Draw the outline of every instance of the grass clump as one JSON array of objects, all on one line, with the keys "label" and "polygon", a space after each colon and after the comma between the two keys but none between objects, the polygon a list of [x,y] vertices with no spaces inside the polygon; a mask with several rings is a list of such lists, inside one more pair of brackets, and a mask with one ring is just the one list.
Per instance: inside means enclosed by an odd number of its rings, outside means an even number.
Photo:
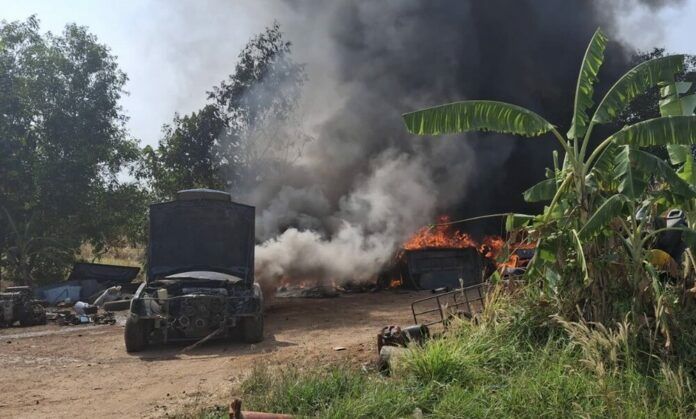
[{"label": "grass clump", "polygon": [[342,418],[346,417],[395,418],[419,415],[436,418],[471,417],[693,417],[696,413],[696,397],[688,368],[677,360],[670,364],[654,356],[653,362],[646,362],[647,355],[636,350],[634,327],[626,322],[611,328],[584,323],[572,323],[553,317],[544,333],[538,333],[538,323],[525,328],[524,303],[503,298],[490,305],[478,323],[462,322],[453,326],[445,335],[413,348],[389,378],[348,364],[303,370],[295,367],[277,371],[262,367],[256,369],[241,386],[245,409],[292,414],[302,417]]}]

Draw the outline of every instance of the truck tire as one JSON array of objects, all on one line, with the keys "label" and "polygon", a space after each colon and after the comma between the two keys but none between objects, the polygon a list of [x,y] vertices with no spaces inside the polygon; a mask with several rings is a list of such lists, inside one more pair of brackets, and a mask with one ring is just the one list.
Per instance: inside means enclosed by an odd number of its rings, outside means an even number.
[{"label": "truck tire", "polygon": [[263,316],[260,314],[252,317],[245,317],[241,319],[241,324],[242,338],[245,343],[260,343],[263,339]]},{"label": "truck tire", "polygon": [[131,300],[114,300],[116,301],[105,302],[103,306],[103,309],[107,311],[120,311],[127,310],[130,308],[130,304]]},{"label": "truck tire", "polygon": [[147,329],[144,321],[139,321],[130,315],[125,324],[124,337],[126,350],[128,353],[132,353],[142,351],[147,345],[147,337],[146,333]]}]

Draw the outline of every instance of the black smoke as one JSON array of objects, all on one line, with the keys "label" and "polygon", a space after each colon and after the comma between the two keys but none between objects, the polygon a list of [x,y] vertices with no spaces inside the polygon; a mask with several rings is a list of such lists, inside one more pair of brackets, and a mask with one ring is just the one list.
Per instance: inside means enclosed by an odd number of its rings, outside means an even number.
[{"label": "black smoke", "polygon": [[[522,139],[499,135],[470,134],[445,138],[419,138],[407,134],[400,117],[403,112],[456,100],[481,98],[505,101],[529,107],[566,131],[571,118],[576,78],[585,48],[594,31],[599,27],[612,34],[613,16],[597,8],[597,2],[540,0],[504,1],[500,0],[427,2],[414,0],[383,2],[355,0],[320,6],[315,2],[290,2],[295,12],[305,17],[304,25],[313,22],[327,29],[293,41],[300,51],[317,36],[315,41],[330,46],[322,50],[325,56],[308,55],[310,69],[314,61],[329,60],[334,63],[333,81],[341,90],[343,104],[320,122],[316,142],[306,151],[312,160],[312,182],[321,186],[331,202],[336,203],[366,174],[372,159],[386,150],[400,150],[410,155],[424,155],[438,190],[438,210],[462,217],[498,212],[531,210],[521,199],[521,192],[543,177],[544,168],[551,164],[551,150],[558,147],[551,136],[533,139]],[[606,53],[608,57],[601,74],[600,93],[626,69],[630,51],[618,44],[612,44]]]},{"label": "black smoke", "polygon": [[[346,0],[338,2],[305,1],[287,1],[273,10],[283,12],[276,17],[289,36],[300,59],[305,61],[310,75],[301,112],[315,140],[308,145],[299,161],[279,176],[269,176],[245,197],[259,208],[259,239],[265,241],[257,250],[260,272],[272,272],[271,277],[306,275],[348,280],[358,265],[362,280],[379,270],[406,236],[444,212],[456,218],[501,212],[527,212],[537,210],[523,202],[521,192],[543,178],[544,168],[551,165],[551,151],[559,147],[551,136],[527,139],[495,134],[471,134],[432,138],[415,137],[405,132],[401,113],[446,102],[467,99],[493,99],[521,105],[541,114],[565,132],[571,119],[575,84],[585,47],[598,26],[612,37],[616,15],[640,2],[626,1],[615,3],[578,0],[392,1]],[[594,101],[626,70],[633,50],[614,42],[608,47]],[[499,233],[499,221],[464,227],[471,232]],[[658,9],[663,2],[641,2]]]}]

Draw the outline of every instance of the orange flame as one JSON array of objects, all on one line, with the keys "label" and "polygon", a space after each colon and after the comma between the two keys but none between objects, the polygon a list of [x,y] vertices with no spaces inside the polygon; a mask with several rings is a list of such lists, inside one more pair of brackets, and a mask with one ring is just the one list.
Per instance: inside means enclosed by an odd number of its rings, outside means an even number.
[{"label": "orange flame", "polygon": [[[436,225],[424,227],[420,229],[407,240],[402,247],[406,250],[410,250],[432,248],[468,248],[473,247],[477,249],[483,257],[493,260],[496,260],[505,246],[506,242],[501,236],[487,236],[482,239],[480,243],[467,234],[456,229],[449,225],[450,219],[446,214],[438,218]],[[510,256],[506,261],[497,263],[498,268],[510,267],[512,268],[522,266],[528,261],[520,260],[518,255],[514,254],[514,250],[518,249],[533,248],[537,245],[534,243],[515,243],[509,244]]]},{"label": "orange flame", "polygon": [[459,248],[478,247],[477,243],[468,235],[452,228],[450,225],[441,225],[449,222],[449,216],[440,216],[438,220],[438,224],[434,226],[427,226],[420,229],[409,238],[403,246],[404,249],[409,250],[429,248]]}]

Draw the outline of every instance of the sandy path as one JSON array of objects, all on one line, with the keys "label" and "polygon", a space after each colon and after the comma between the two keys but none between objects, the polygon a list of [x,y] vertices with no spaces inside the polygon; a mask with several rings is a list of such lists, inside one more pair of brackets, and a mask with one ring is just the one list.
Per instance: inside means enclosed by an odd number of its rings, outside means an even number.
[{"label": "sandy path", "polygon": [[[255,346],[224,342],[212,342],[185,354],[180,353],[183,346],[154,348],[137,355],[128,355],[123,347],[123,326],[86,326],[64,327],[52,325],[23,329],[16,328],[0,330],[0,417],[140,417],[161,416],[212,402],[226,402],[237,384],[257,364],[284,365],[290,363],[309,365],[348,359],[358,363],[373,360],[376,352],[376,335],[381,327],[387,324],[411,324],[409,302],[425,294],[400,291],[387,291],[378,293],[355,294],[325,299],[278,299],[267,309],[265,341]],[[347,351],[333,351],[334,346],[345,346]]]}]

